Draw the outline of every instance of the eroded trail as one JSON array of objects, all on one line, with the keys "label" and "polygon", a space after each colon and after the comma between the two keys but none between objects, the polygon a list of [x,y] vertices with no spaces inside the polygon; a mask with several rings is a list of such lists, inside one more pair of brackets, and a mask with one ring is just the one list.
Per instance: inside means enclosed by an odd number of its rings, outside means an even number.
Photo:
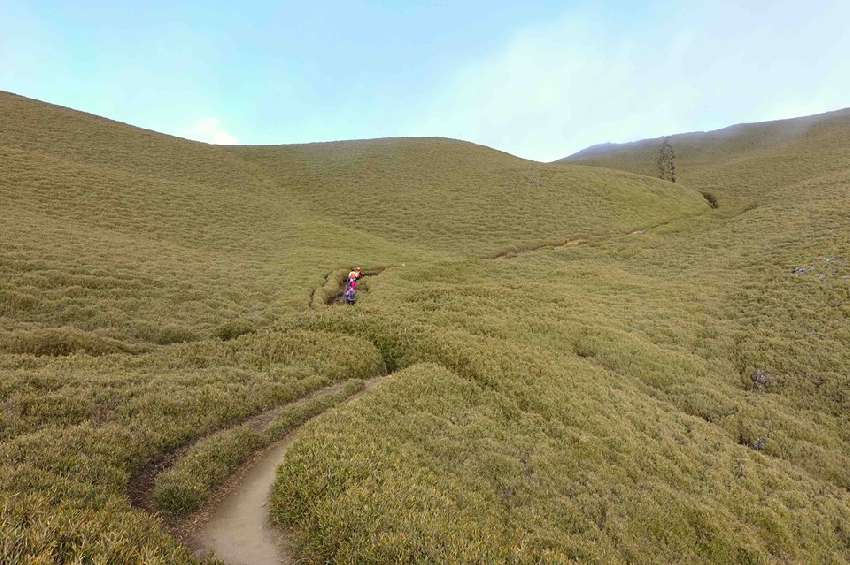
[{"label": "eroded trail", "polygon": [[[270,564],[293,563],[294,559],[286,534],[270,524],[268,504],[277,469],[295,439],[300,428],[296,428],[281,440],[274,444],[245,466],[232,480],[230,489],[208,509],[187,534],[186,541],[199,557],[211,554],[228,564]],[[355,401],[391,375],[383,375],[366,381],[363,390],[349,397],[343,404]]]},{"label": "eroded trail", "polygon": [[238,486],[229,492],[218,504],[211,513],[208,520],[191,535],[188,541],[199,557],[211,553],[226,563],[235,564],[275,564],[291,562],[290,553],[287,549],[285,539],[281,532],[272,526],[269,520],[268,503],[277,469],[294,438],[292,434],[268,449],[238,476]]},{"label": "eroded trail", "polygon": [[[221,428],[210,432],[187,443],[155,460],[150,462],[139,471],[129,482],[127,489],[131,504],[135,507],[154,513],[157,509],[152,498],[155,480],[159,474],[170,467],[183,456],[197,443],[228,428]],[[228,427],[232,428],[245,424],[257,430],[261,429],[274,419],[289,406],[303,403],[321,395],[339,391],[343,383],[337,383],[328,387],[322,388],[315,388],[288,403],[284,403],[264,412],[247,417],[232,423]]]}]

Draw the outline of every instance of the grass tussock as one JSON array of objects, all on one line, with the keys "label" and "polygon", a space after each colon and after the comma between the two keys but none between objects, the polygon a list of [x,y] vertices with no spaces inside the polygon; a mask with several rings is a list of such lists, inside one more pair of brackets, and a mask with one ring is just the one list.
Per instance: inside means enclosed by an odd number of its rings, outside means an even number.
[{"label": "grass tussock", "polygon": [[336,269],[326,275],[323,284],[315,290],[311,296],[310,308],[320,308],[333,302],[336,297],[344,290],[345,282],[350,269]]},{"label": "grass tussock", "polygon": [[64,356],[80,353],[96,356],[119,353],[137,353],[145,350],[144,348],[73,328],[39,328],[27,331],[0,332],[0,353],[57,356]]}]

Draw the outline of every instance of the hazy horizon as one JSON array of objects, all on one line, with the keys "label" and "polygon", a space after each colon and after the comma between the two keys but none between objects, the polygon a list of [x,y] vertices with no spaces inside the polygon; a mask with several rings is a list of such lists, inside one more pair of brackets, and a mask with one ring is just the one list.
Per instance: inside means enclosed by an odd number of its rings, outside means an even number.
[{"label": "hazy horizon", "polygon": [[0,89],[170,134],[210,143],[268,145],[385,137],[452,137],[490,146],[525,158],[550,162],[592,145],[623,142],[681,132],[714,130],[738,123],[769,121],[837,110],[849,106],[845,93],[850,87],[850,38],[843,30],[850,6],[840,2],[722,2],[685,9],[672,2],[539,2],[532,6],[493,6],[482,2],[386,8],[374,2],[327,4],[316,8],[259,1],[244,7],[186,5],[172,6],[157,2],[133,9],[98,1],[85,10],[67,2],[0,2]]}]

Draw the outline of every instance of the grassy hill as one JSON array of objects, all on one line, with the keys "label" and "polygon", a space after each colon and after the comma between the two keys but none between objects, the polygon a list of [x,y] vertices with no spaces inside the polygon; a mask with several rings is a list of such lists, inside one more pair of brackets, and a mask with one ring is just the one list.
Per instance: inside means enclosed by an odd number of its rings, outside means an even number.
[{"label": "grassy hill", "polygon": [[[657,140],[583,156],[575,163],[536,164],[469,143],[444,139],[391,139],[273,147],[217,147],[181,140],[4,93],[0,97],[0,221],[0,552],[0,562],[192,562],[175,529],[176,509],[195,508],[266,439],[250,427],[311,393],[350,379],[392,374],[356,403],[341,404],[308,423],[282,463],[271,505],[274,520],[296,533],[298,551],[309,562],[850,562],[850,158],[847,112],[803,119],[806,129],[753,124],[718,133],[672,137],[682,181],[672,184],[651,178]],[[314,295],[335,290],[334,272],[353,263],[384,267],[354,307],[324,306]],[[721,207],[710,210],[700,191],[716,192]],[[145,502],[145,482],[168,503]]]},{"label": "grassy hill", "polygon": [[525,246],[576,237],[622,233],[682,215],[700,213],[706,210],[694,190],[675,190],[669,185],[638,176],[573,167],[548,167],[487,148],[456,140],[423,138],[419,139],[385,139],[270,147],[236,147],[229,150],[265,171],[271,179],[287,187],[312,213],[349,228],[348,242],[365,232],[402,245],[458,257],[493,254],[510,247]]},{"label": "grassy hill", "polygon": [[552,169],[485,148],[450,140],[383,140],[299,146],[221,148],[173,138],[5,93],[0,98],[0,144],[5,171],[0,183],[5,234],[1,253],[6,307],[0,313],[0,330],[69,326],[124,341],[164,343],[209,337],[236,318],[255,328],[304,308],[310,291],[327,271],[356,262],[382,264],[493,253],[508,247],[585,235],[618,233],[686,214],[702,213],[704,206],[693,191],[672,188],[660,182],[621,173],[603,173],[577,168]]},{"label": "grassy hill", "polygon": [[[691,187],[717,192],[726,202],[727,206],[754,206],[769,200],[771,192],[805,180],[847,170],[850,154],[847,138],[850,127],[850,108],[818,115],[762,123],[740,124],[716,131],[680,134],[669,137],[676,154],[676,163],[681,182]],[[606,144],[588,148],[557,162],[608,167],[656,177],[656,157],[662,138],[622,144]]]}]

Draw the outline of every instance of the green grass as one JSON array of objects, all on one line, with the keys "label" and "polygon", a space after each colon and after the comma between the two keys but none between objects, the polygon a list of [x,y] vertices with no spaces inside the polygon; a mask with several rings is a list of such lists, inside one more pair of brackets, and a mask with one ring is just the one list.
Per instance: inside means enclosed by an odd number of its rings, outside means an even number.
[{"label": "green grass", "polygon": [[171,563],[190,560],[177,543],[162,532],[156,519],[130,507],[130,481],[148,464],[208,434],[230,428],[251,417],[269,411],[319,387],[354,376],[367,376],[384,373],[382,357],[366,342],[350,337],[300,331],[246,336],[225,342],[211,341],[166,346],[142,355],[0,356],[0,393],[3,399],[0,444],[0,490],[3,500],[0,520],[9,527],[0,528],[0,562],[20,562],[39,555],[53,556],[47,561],[70,562],[90,556],[93,560],[121,561],[114,556],[124,551],[127,560],[143,554],[149,562]]},{"label": "green grass", "polygon": [[[3,207],[4,236],[0,253],[0,274],[3,278],[0,329],[73,328],[132,344],[186,342],[217,335],[236,319],[246,328],[265,328],[277,319],[300,312],[326,272],[356,264],[386,265],[496,251],[509,246],[588,233],[611,234],[706,210],[697,192],[672,188],[664,183],[624,173],[601,173],[576,167],[554,169],[471,144],[441,140],[399,140],[259,148],[221,148],[180,140],[7,94],[0,94],[0,157],[4,165],[0,191]],[[539,188],[528,188],[528,173],[548,178]]]},{"label": "green grass", "polygon": [[[850,557],[850,129],[847,111],[801,120],[672,137],[680,183],[652,180],[654,140],[577,156],[579,164],[536,164],[473,144],[443,139],[376,140],[299,146],[220,148],[184,141],[9,95],[0,95],[0,200],[0,403],[0,562],[192,561],[156,518],[130,505],[128,485],[145,466],[189,445],[188,455],[159,480],[198,500],[266,441],[240,425],[319,386],[396,371],[380,387],[307,423],[280,468],[271,506],[275,520],[296,532],[301,553],[312,562],[848,562]],[[324,305],[337,289],[337,274],[354,264],[388,269],[372,277],[354,309]],[[291,413],[275,435],[305,421],[307,414]],[[700,192],[714,193],[720,207],[711,209]]]},{"label": "green grass", "polygon": [[[711,132],[674,135],[670,137],[676,156],[676,162],[681,184],[716,194],[722,208],[731,210],[762,205],[770,201],[772,191],[785,189],[796,183],[846,170],[849,149],[845,138],[850,124],[850,108],[813,116],[755,124],[742,124]],[[579,152],[558,162],[607,167],[657,177],[655,158],[662,140],[660,138],[619,145],[598,146]]]},{"label": "green grass", "polygon": [[454,257],[493,254],[507,248],[569,238],[625,232],[684,215],[702,213],[707,208],[698,193],[649,178],[619,172],[591,170],[585,168],[544,166],[481,146],[450,139],[424,138],[370,140],[273,147],[237,147],[229,150],[267,172],[272,179],[287,187],[311,212],[348,229],[347,241],[376,236],[409,249],[407,263],[418,255],[414,250],[426,250]]},{"label": "green grass", "polygon": [[183,516],[199,509],[208,499],[211,493],[224,482],[255,453],[267,447],[312,417],[325,411],[363,388],[363,382],[359,380],[346,381],[339,389],[332,389],[283,407],[273,415],[270,422],[249,422],[214,434],[195,443],[169,468],[156,476],[152,496],[156,508],[173,516]]}]

